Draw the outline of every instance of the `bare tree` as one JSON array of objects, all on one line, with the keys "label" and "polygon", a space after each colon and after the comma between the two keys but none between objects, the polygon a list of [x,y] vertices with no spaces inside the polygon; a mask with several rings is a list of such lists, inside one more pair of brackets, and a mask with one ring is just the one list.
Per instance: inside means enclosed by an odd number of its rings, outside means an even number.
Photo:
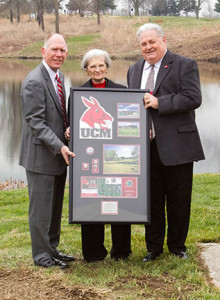
[{"label": "bare tree", "polygon": [[7,2],[9,2],[9,6],[10,18],[10,22],[13,23],[13,4],[12,6],[13,2],[12,4],[13,1],[11,0],[9,1]]},{"label": "bare tree", "polygon": [[100,4],[101,0],[96,0],[94,1],[96,6],[97,20],[97,24],[100,25]]},{"label": "bare tree", "polygon": [[90,3],[91,5],[90,1],[82,0],[69,0],[68,4],[67,5],[68,10],[73,12],[74,11],[78,11],[81,17],[83,17],[85,11],[90,9]]},{"label": "bare tree", "polygon": [[10,22],[13,23],[13,18],[14,14],[13,11],[13,7],[14,5],[13,0],[2,1],[2,0],[0,2],[1,3],[0,12],[3,12],[9,10]]},{"label": "bare tree", "polygon": [[13,23],[13,12],[12,8],[9,9],[10,13],[10,22]]},{"label": "bare tree", "polygon": [[36,0],[37,10],[37,18],[39,26],[41,27],[43,31],[45,30],[44,23],[44,0]]},{"label": "bare tree", "polygon": [[102,12],[108,9],[115,9],[116,7],[113,0],[91,0],[92,7],[94,7],[94,9],[97,15],[97,23],[99,26],[101,22],[100,18],[100,14],[101,10]]},{"label": "bare tree", "polygon": [[2,12],[9,13],[10,21],[12,24],[14,15],[17,17],[17,22],[19,23],[21,18],[21,14],[23,13],[25,14],[30,7],[30,1],[26,0],[5,0],[1,0],[0,3],[1,4],[0,8],[0,12]]},{"label": "bare tree", "polygon": [[146,0],[128,0],[128,2],[132,7],[133,5],[133,7],[135,11],[135,16],[139,16],[139,10],[142,5],[143,5]]},{"label": "bare tree", "polygon": [[18,0],[16,1],[17,15],[17,21],[19,24],[20,20],[20,0]]},{"label": "bare tree", "polygon": [[199,19],[199,13],[201,9],[202,4],[206,1],[204,0],[195,0],[195,9],[196,19]]},{"label": "bare tree", "polygon": [[59,0],[54,0],[55,15],[55,32],[58,33],[59,33]]}]

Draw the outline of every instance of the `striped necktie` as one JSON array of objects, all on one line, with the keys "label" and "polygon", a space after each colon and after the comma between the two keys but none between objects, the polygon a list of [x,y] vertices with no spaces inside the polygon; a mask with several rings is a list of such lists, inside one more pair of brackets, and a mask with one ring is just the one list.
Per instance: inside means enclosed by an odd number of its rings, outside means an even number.
[{"label": "striped necktie", "polygon": [[60,78],[59,78],[57,74],[56,75],[55,79],[57,80],[57,86],[60,102],[62,110],[63,117],[65,129],[66,128],[68,127],[68,121],[66,111],[65,97],[64,96],[63,89]]}]

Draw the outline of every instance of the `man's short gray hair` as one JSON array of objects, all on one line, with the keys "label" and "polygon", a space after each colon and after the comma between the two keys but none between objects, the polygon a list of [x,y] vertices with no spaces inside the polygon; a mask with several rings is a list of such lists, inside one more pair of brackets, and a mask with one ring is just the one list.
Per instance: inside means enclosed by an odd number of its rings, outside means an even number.
[{"label": "man's short gray hair", "polygon": [[136,35],[138,40],[140,40],[140,35],[145,32],[152,30],[155,30],[157,32],[158,36],[163,37],[164,35],[163,29],[158,25],[153,23],[145,23],[147,24],[143,24],[137,31]]},{"label": "man's short gray hair", "polygon": [[44,44],[43,48],[47,49],[48,45],[48,43],[50,39],[51,38],[56,35],[61,37],[61,39],[62,37],[66,45],[66,51],[68,51],[68,46],[66,40],[63,35],[56,33],[51,33],[45,38],[44,43]]},{"label": "man's short gray hair", "polygon": [[98,57],[102,56],[104,59],[105,63],[107,67],[108,68],[109,68],[111,64],[111,60],[109,55],[105,50],[97,49],[92,49],[88,51],[84,56],[81,63],[81,67],[83,70],[87,70],[89,60],[94,57]]}]

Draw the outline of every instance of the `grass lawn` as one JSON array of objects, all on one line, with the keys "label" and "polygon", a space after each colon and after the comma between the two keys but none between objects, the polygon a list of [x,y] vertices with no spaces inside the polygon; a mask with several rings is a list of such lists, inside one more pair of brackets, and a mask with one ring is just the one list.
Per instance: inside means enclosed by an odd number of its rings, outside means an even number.
[{"label": "grass lawn", "polygon": [[139,163],[135,162],[131,160],[128,160],[124,161],[104,161],[104,173],[109,174],[137,174],[140,172],[139,167]]},{"label": "grass lawn", "polygon": [[[210,282],[207,271],[204,267],[200,255],[199,242],[220,242],[220,223],[219,219],[220,211],[220,174],[205,174],[201,175],[194,175],[191,218],[190,228],[186,244],[188,248],[189,260],[182,260],[170,254],[165,246],[163,255],[154,262],[143,263],[142,259],[146,254],[144,238],[144,225],[132,225],[132,249],[133,253],[129,260],[116,262],[111,260],[108,255],[104,262],[88,263],[82,260],[80,225],[68,225],[68,188],[66,188],[62,224],[62,229],[60,245],[60,249],[64,252],[72,254],[76,257],[76,262],[71,263],[70,268],[66,271],[62,271],[56,268],[47,269],[37,268],[32,265],[31,250],[28,222],[28,195],[27,188],[0,192],[0,217],[1,221],[0,230],[1,241],[0,246],[0,278],[7,286],[5,287],[8,292],[4,299],[50,299],[45,296],[35,296],[34,283],[41,285],[43,291],[48,288],[48,284],[53,287],[52,299],[173,299],[220,299],[220,293]],[[9,285],[15,285],[18,281],[16,293],[23,288],[23,297],[6,298],[9,294]],[[110,225],[106,225],[106,237],[105,242],[107,249],[111,249]],[[29,295],[24,298],[24,288],[28,289],[31,285],[33,298]],[[27,283],[32,279],[32,285]],[[9,283],[10,275],[13,279]],[[0,285],[0,296],[1,294],[1,283]]]},{"label": "grass lawn", "polygon": [[[67,38],[68,50],[70,57],[74,55],[76,56],[79,53],[83,51],[89,47],[90,45],[91,44],[98,39],[99,39],[99,35],[97,34],[89,34],[91,35],[86,35],[74,37]],[[43,41],[39,41],[39,42],[32,44],[26,48],[19,52],[19,56],[36,57],[41,57],[41,54],[39,50],[40,50],[43,44]]]},{"label": "grass lawn", "polygon": [[[90,18],[81,18],[77,16],[60,15],[60,33],[66,37],[69,48],[69,59],[73,59],[81,57],[90,48],[102,48],[109,52],[110,56],[114,59],[118,58],[123,59],[138,59],[140,56],[139,44],[136,38],[136,32],[139,26],[149,21],[161,25],[164,29],[168,42],[168,46],[171,51],[202,61],[208,61],[217,62],[220,60],[219,51],[219,40],[220,18],[202,18],[182,17],[142,16],[134,17],[101,15],[101,24],[97,25],[96,15]],[[40,51],[45,36],[54,31],[54,14],[47,14],[45,17],[45,33],[40,29],[37,22],[28,20],[28,16],[24,16],[18,25],[15,21],[12,25],[8,19],[0,18],[1,31],[0,40],[1,47],[0,50],[0,57],[15,57],[26,58],[33,57],[37,58],[41,57]]]},{"label": "grass lawn", "polygon": [[124,128],[119,128],[118,132],[118,136],[131,136],[138,137],[139,135],[139,128],[128,128],[130,129]]}]

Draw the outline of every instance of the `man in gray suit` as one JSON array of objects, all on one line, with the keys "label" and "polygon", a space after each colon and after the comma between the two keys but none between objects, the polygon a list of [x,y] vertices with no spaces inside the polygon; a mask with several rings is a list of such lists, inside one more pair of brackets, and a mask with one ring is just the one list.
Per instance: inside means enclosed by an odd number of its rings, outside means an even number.
[{"label": "man in gray suit", "polygon": [[166,38],[161,27],[156,24],[147,23],[143,25],[138,29],[137,34],[143,58],[130,67],[127,75],[128,81],[128,87],[134,89],[145,89],[144,100],[145,108],[149,111],[151,120],[150,166],[151,176],[151,225],[146,227],[146,232],[145,237],[148,251],[148,255],[143,260],[144,262],[153,260],[163,252],[163,246],[165,235],[165,205],[166,205],[168,228],[167,239],[167,243],[169,251],[180,258],[187,258],[185,242],[187,236],[189,224],[193,171],[193,162],[204,159],[204,155],[195,121],[195,109],[201,105],[201,96],[199,74],[197,65],[194,60],[172,53],[167,49]]},{"label": "man in gray suit", "polygon": [[57,248],[59,243],[63,200],[66,177],[66,167],[69,163],[69,156],[74,157],[74,153],[69,150],[64,135],[65,130],[68,125],[65,108],[65,98],[64,79],[62,74],[59,69],[68,55],[68,51],[66,42],[62,36],[58,34],[52,34],[46,38],[44,46],[41,50],[43,58],[43,62],[27,75],[21,87],[21,96],[23,112],[23,121],[22,136],[20,156],[20,163],[26,170],[30,203],[29,204],[29,224],[31,236],[33,261],[35,265],[46,267],[57,266],[63,269],[69,267],[66,262],[75,260],[72,256],[66,255],[60,252]]}]

